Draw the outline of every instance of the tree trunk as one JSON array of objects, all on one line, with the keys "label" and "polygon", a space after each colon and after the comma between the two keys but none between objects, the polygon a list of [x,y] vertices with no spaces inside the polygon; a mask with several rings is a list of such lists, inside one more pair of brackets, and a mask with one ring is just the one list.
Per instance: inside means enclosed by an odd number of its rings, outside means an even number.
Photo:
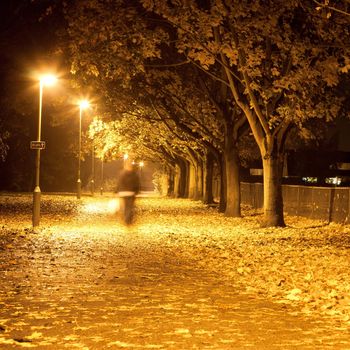
[{"label": "tree trunk", "polygon": [[180,158],[176,160],[176,166],[177,172],[176,170],[175,187],[175,197],[180,198],[187,198],[188,194],[188,175],[186,161]]},{"label": "tree trunk", "polygon": [[283,210],[282,182],[283,154],[279,154],[275,155],[264,155],[263,160],[264,189],[264,219],[263,226],[268,227],[273,227],[278,226],[283,227],[285,226]]},{"label": "tree trunk", "polygon": [[196,164],[189,163],[190,175],[190,197],[194,200],[201,200],[203,197],[203,176],[202,167],[200,163],[198,163],[202,160],[195,160]]},{"label": "tree trunk", "polygon": [[223,156],[225,164],[226,190],[226,201],[225,216],[232,217],[241,217],[240,203],[241,199],[240,188],[240,163],[239,158],[238,151],[233,135],[233,125],[230,123],[226,123],[225,137],[224,154]]},{"label": "tree trunk", "polygon": [[178,164],[175,165],[174,178],[174,196],[175,198],[179,197],[179,193],[180,173],[180,169],[178,165]]},{"label": "tree trunk", "polygon": [[189,198],[194,199],[196,198],[196,192],[197,190],[196,185],[197,187],[196,180],[196,169],[195,165],[190,162],[189,161],[188,169],[189,187]]},{"label": "tree trunk", "polygon": [[203,196],[203,200],[204,204],[212,204],[214,203],[213,192],[213,173],[214,159],[213,155],[209,152],[207,152],[204,164],[204,174],[203,179],[204,177],[203,192],[204,190]]},{"label": "tree trunk", "polygon": [[200,160],[197,163],[196,170],[197,168],[196,175],[196,194],[195,199],[198,200],[203,200],[203,164],[202,159],[198,159]]},{"label": "tree trunk", "polygon": [[240,177],[239,175],[240,171],[239,166],[240,168],[239,160],[238,151],[231,141],[229,147],[226,147],[224,157],[225,161],[226,177],[226,203],[225,216],[232,217],[241,217],[240,201],[241,203],[240,182]]},{"label": "tree trunk", "polygon": [[175,193],[174,182],[175,182],[174,177],[175,179],[174,171],[170,169],[168,171],[168,181],[167,192],[167,196],[174,197]]},{"label": "tree trunk", "polygon": [[183,194],[182,197],[184,198],[188,198],[189,196],[189,168],[190,164],[188,160],[182,159],[181,161],[182,177],[182,182],[181,186]]},{"label": "tree trunk", "polygon": [[220,193],[219,212],[220,212],[224,213],[226,209],[226,194],[227,196],[226,186],[227,182],[226,181],[226,167],[225,163],[224,158],[222,155],[220,158]]}]

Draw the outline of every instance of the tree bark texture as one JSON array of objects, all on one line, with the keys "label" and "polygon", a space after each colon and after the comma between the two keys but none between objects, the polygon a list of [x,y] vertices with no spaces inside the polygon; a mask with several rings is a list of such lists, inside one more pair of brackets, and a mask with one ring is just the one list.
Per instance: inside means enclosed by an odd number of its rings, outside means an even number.
[{"label": "tree bark texture", "polygon": [[174,188],[175,182],[175,177],[174,170],[173,172],[170,168],[168,171],[168,183],[167,192],[167,196],[173,197],[175,194],[175,186]]},{"label": "tree bark texture", "polygon": [[203,200],[203,172],[204,174],[203,167],[203,161],[200,159],[197,164],[196,179],[196,185],[197,191],[195,199],[198,200]]},{"label": "tree bark texture", "polygon": [[273,227],[278,226],[282,227],[285,226],[283,211],[282,183],[282,179],[283,155],[278,154],[273,156],[264,156],[263,159],[264,195],[264,219],[263,226],[268,227]]},{"label": "tree bark texture", "polygon": [[184,160],[180,158],[176,160],[176,166],[175,187],[175,197],[178,198],[187,198],[188,196],[188,168],[185,160]]},{"label": "tree bark texture", "polygon": [[213,175],[214,159],[213,155],[209,152],[207,152],[204,164],[204,168],[203,181],[204,181],[203,188],[203,200],[204,204],[212,204],[214,203],[213,192]]},{"label": "tree bark texture", "polygon": [[194,166],[190,161],[188,168],[188,175],[189,189],[189,193],[188,197],[191,199],[193,199],[195,196],[196,189],[195,186],[196,186],[195,181],[195,170]]},{"label": "tree bark texture", "polygon": [[241,203],[240,182],[240,167],[238,154],[238,150],[231,144],[229,148],[225,150],[224,159],[225,157],[226,182],[226,201],[225,216],[232,217],[241,217],[240,201]]},{"label": "tree bark texture", "polygon": [[220,193],[219,212],[220,212],[224,213],[226,209],[226,197],[227,193],[226,188],[227,183],[226,178],[226,168],[225,161],[223,156],[221,156],[220,161]]}]

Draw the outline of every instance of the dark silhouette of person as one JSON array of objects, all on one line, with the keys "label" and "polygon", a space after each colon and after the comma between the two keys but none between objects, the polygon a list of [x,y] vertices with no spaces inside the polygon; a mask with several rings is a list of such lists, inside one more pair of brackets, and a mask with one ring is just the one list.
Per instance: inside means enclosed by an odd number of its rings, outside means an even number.
[{"label": "dark silhouette of person", "polygon": [[134,219],[134,215],[135,199],[140,190],[140,179],[136,169],[136,166],[130,162],[125,162],[124,168],[119,177],[117,186],[117,190],[120,202],[120,210],[122,219],[126,225],[132,224]]}]

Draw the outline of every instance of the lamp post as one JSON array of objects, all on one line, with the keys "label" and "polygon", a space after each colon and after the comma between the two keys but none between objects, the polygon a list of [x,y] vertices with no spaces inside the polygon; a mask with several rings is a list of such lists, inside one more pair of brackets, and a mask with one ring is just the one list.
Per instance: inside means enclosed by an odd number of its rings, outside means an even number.
[{"label": "lamp post", "polygon": [[[36,148],[35,169],[35,186],[33,194],[33,208],[32,223],[33,227],[38,226],[40,221],[40,201],[41,197],[40,182],[40,154],[41,148]],[[41,130],[42,110],[42,106],[43,90],[44,86],[51,86],[56,82],[57,78],[52,75],[45,75],[39,78],[39,113],[38,122],[37,143],[41,142]]]},{"label": "lamp post", "polygon": [[123,157],[123,166],[125,170],[126,164],[126,162],[128,158],[129,157],[127,153],[125,153]]},{"label": "lamp post", "polygon": [[82,115],[83,109],[85,109],[89,107],[89,102],[86,100],[82,100],[79,104],[79,137],[78,156],[78,167],[77,186],[77,199],[80,199],[81,197],[81,139],[82,119]]},{"label": "lamp post", "polygon": [[104,174],[104,156],[102,156],[101,161],[101,179],[100,190],[100,194],[103,195],[103,190]]},{"label": "lamp post", "polygon": [[144,163],[142,160],[139,164],[140,170],[140,192],[142,189],[142,169],[144,165]]},{"label": "lamp post", "polygon": [[92,159],[91,180],[91,184],[90,182],[91,188],[91,195],[94,196],[95,186],[94,177],[95,179],[95,171],[94,158],[95,154],[94,147],[94,140],[92,140],[92,153],[91,155]]}]

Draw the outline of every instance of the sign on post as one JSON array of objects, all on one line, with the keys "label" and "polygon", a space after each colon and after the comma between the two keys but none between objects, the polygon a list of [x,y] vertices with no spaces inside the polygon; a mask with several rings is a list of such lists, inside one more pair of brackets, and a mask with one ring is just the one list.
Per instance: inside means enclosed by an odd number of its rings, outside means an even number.
[{"label": "sign on post", "polygon": [[45,141],[31,141],[30,144],[30,149],[45,149]]}]

